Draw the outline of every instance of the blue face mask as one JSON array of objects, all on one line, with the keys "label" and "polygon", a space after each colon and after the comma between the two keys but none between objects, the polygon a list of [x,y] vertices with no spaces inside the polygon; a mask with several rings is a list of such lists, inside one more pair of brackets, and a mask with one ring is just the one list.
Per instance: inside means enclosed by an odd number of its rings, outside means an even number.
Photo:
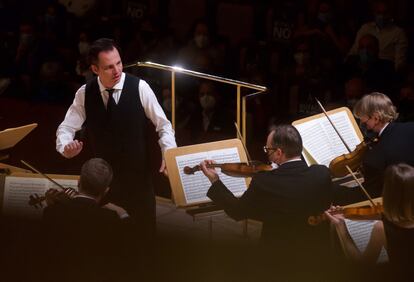
[{"label": "blue face mask", "polygon": [[360,62],[363,64],[369,64],[375,61],[376,59],[376,58],[373,54],[369,52],[365,49],[361,49],[360,51],[359,49],[359,54]]},{"label": "blue face mask", "polygon": [[321,22],[326,24],[330,22],[332,18],[332,14],[331,13],[327,13],[319,12],[317,18],[318,16],[318,18]]}]

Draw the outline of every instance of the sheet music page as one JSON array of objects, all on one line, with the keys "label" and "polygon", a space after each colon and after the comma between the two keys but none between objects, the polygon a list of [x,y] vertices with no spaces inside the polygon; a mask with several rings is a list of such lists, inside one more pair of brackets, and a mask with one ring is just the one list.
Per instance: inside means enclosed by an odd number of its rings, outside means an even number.
[{"label": "sheet music page", "polygon": [[[331,160],[343,154],[348,153],[348,151],[342,142],[327,118],[324,116],[318,119],[314,119],[304,123],[295,125],[302,137],[304,147],[315,160],[318,164],[322,164],[328,167]],[[363,140],[360,140],[352,125],[351,121],[345,111],[341,111],[333,114],[329,114],[329,116],[345,141],[352,151]]]},{"label": "sheet music page", "polygon": [[[359,251],[362,253],[365,252],[369,242],[374,224],[378,221],[374,220],[351,220],[345,219],[345,223],[349,233]],[[381,263],[388,261],[388,256],[386,251],[383,247],[377,261]]]},{"label": "sheet music page", "polygon": [[[42,209],[33,207],[28,204],[30,195],[37,194],[42,197],[49,188],[56,188],[56,185],[44,178],[26,177],[21,177],[7,176],[5,180],[3,206],[3,214],[6,215],[18,216],[33,217],[41,217],[42,213]],[[77,189],[78,180],[58,179],[53,179],[58,183],[65,187]]]},{"label": "sheet music page", "polygon": [[[192,167],[200,164],[203,160],[210,159],[215,161],[218,163],[229,163],[240,162],[240,157],[236,147],[224,149],[215,150],[197,153],[179,156],[176,157],[176,161],[179,172],[180,179],[182,184],[186,201],[188,204],[209,200],[206,194],[211,184],[207,177],[200,171],[197,172],[192,175],[185,175],[183,169],[186,165]],[[242,195],[247,188],[247,186],[244,178],[230,177],[224,174],[218,169],[218,174],[221,180],[232,193],[236,196]]]}]

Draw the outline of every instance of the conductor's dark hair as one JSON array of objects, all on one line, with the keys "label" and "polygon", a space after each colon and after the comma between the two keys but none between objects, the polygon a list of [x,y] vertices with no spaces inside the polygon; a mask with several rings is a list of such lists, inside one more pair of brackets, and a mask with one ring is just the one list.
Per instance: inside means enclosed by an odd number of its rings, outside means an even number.
[{"label": "conductor's dark hair", "polygon": [[109,187],[113,177],[113,171],[109,163],[104,160],[100,158],[92,158],[83,164],[81,169],[80,182],[80,191],[88,195],[95,197],[102,196],[105,192],[107,187]]},{"label": "conductor's dark hair", "polygon": [[98,57],[100,52],[104,52],[113,50],[115,47],[121,55],[121,51],[119,47],[115,42],[114,40],[107,38],[101,38],[96,40],[95,40],[90,47],[88,55],[88,60],[90,65],[97,65],[99,60]]},{"label": "conductor's dark hair", "polygon": [[288,158],[296,157],[301,155],[302,149],[302,139],[298,131],[294,126],[290,125],[277,125],[273,130],[272,146],[275,148],[280,148]]}]

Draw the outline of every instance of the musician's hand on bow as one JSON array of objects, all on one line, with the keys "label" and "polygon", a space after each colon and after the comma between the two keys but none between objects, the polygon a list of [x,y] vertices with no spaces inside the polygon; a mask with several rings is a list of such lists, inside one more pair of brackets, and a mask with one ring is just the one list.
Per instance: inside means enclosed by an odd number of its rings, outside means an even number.
[{"label": "musician's hand on bow", "polygon": [[208,168],[207,165],[216,163],[212,160],[206,160],[200,163],[200,165],[201,169],[205,176],[209,179],[212,184],[218,180],[219,180],[219,177],[215,169],[213,168]]},{"label": "musician's hand on bow", "polygon": [[73,198],[74,196],[78,194],[78,193],[74,188],[70,188],[70,187],[68,188],[64,188],[64,192],[69,198]]},{"label": "musician's hand on bow", "polygon": [[331,206],[329,209],[324,212],[326,216],[332,224],[336,226],[345,224],[344,223],[344,219],[345,219],[343,212],[340,212],[344,210],[343,209],[341,206]]},{"label": "musician's hand on bow", "polygon": [[82,141],[74,140],[73,141],[64,146],[63,156],[67,158],[72,158],[76,156],[82,151],[83,147],[83,143]]}]

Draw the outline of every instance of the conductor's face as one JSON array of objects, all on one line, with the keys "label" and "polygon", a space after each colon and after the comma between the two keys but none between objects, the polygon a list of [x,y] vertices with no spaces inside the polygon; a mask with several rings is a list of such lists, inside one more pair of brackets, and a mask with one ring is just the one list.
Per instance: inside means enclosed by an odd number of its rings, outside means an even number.
[{"label": "conductor's face", "polygon": [[94,63],[92,66],[92,71],[99,76],[101,82],[105,88],[113,88],[115,84],[119,82],[121,78],[123,67],[121,59],[118,50],[114,48],[109,51],[103,51],[99,53],[98,57],[98,61],[96,65]]}]

